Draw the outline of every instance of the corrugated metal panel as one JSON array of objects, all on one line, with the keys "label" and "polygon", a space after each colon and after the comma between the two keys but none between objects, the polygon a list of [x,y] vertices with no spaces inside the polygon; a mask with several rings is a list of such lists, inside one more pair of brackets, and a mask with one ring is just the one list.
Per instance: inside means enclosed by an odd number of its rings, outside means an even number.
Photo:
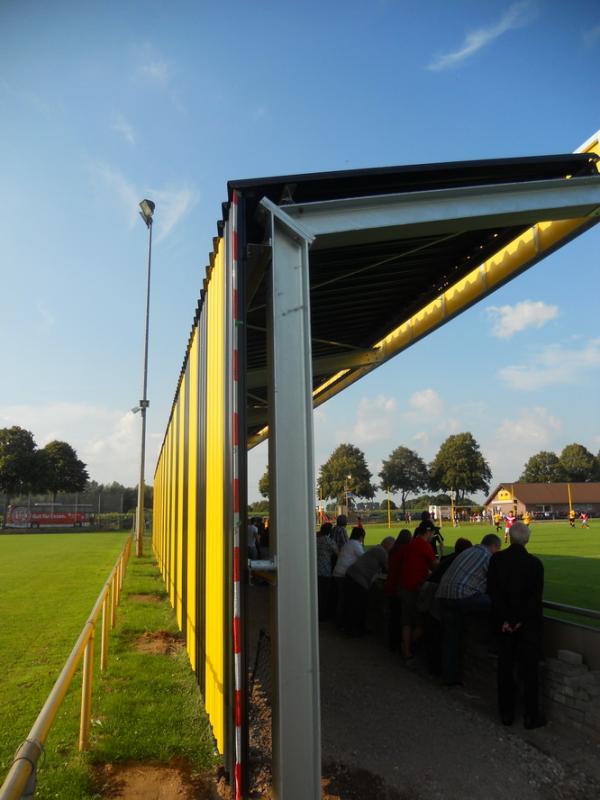
[{"label": "corrugated metal panel", "polygon": [[224,314],[225,286],[223,242],[221,239],[215,249],[208,291],[208,323],[207,336],[209,344],[207,360],[206,495],[206,606],[205,610],[206,648],[205,704],[219,749],[223,753],[224,743],[224,660],[225,634],[224,581],[225,575],[224,552],[224,521],[223,516],[224,494],[224,449],[225,417],[224,413],[225,389],[225,343]]}]

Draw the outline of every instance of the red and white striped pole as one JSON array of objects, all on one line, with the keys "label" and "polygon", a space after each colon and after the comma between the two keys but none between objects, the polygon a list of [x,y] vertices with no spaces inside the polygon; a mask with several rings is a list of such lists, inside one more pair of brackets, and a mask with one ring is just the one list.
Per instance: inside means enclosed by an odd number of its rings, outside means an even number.
[{"label": "red and white striped pole", "polygon": [[234,191],[232,197],[230,224],[231,228],[231,259],[232,323],[232,368],[233,372],[232,425],[233,450],[232,457],[233,487],[233,628],[234,674],[235,769],[235,799],[241,800],[242,780],[242,672],[241,627],[240,540],[239,450],[238,379],[238,233],[237,229],[238,209],[238,194]]}]

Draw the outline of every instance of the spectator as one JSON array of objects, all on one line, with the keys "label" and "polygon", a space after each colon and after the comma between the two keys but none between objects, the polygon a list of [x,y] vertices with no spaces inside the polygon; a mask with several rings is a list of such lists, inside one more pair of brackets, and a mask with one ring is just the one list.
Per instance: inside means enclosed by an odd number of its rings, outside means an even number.
[{"label": "spectator", "polygon": [[[344,589],[344,578],[347,570],[364,552],[363,544],[365,536],[365,532],[363,528],[353,527],[350,538],[339,550],[338,558],[333,571],[334,585],[336,593],[336,601],[337,607],[336,616],[336,620],[340,625],[342,621]],[[333,537],[334,528],[332,534]]]},{"label": "spectator", "polygon": [[372,581],[378,573],[387,571],[388,563],[388,554],[395,542],[394,537],[385,537],[380,544],[371,548],[357,559],[346,571],[344,582],[344,604],[343,627],[346,632],[357,636],[363,635],[365,631],[368,608],[369,591]]},{"label": "spectator", "polygon": [[248,523],[247,530],[247,555],[249,559],[254,560],[258,559],[258,529],[255,524],[255,518],[251,518]]},{"label": "spectator", "polygon": [[443,542],[444,540],[439,528],[435,524],[429,511],[423,511],[421,515],[421,520],[419,526],[415,529],[414,536],[420,535],[420,533],[424,531],[427,526],[431,526],[433,529],[433,535],[430,543],[435,555],[438,556],[438,543],[443,551]]},{"label": "spectator", "polygon": [[346,531],[347,521],[347,517],[344,515],[339,515],[336,520],[336,526],[332,529],[331,537],[338,548],[339,553],[348,541],[348,536]]},{"label": "spectator", "polygon": [[472,547],[472,542],[468,539],[459,536],[455,543],[454,553],[442,557],[438,566],[428,579],[428,582],[437,584],[439,585],[443,576],[452,564],[458,555],[468,548]]},{"label": "spectator", "polygon": [[481,544],[468,548],[457,556],[442,578],[436,596],[440,601],[441,618],[443,631],[442,636],[442,671],[445,684],[450,686],[462,683],[461,672],[461,660],[462,638],[464,627],[464,615],[470,611],[488,611],[490,607],[490,599],[487,593],[487,576],[490,559],[501,547],[501,539],[495,534],[488,534],[483,537]]},{"label": "spectator", "polygon": [[264,534],[264,523],[262,517],[254,517],[252,521],[253,525],[257,528],[256,542],[257,558],[264,558],[265,554],[262,547],[262,538]]},{"label": "spectator", "polygon": [[431,545],[431,541],[435,530],[431,522],[418,527],[413,538],[402,551],[399,580],[400,588],[402,627],[402,654],[406,665],[410,667],[414,666],[414,660],[412,654],[412,644],[423,634],[417,611],[417,599],[420,588],[430,572],[438,563]]},{"label": "spectator", "polygon": [[393,546],[388,555],[388,575],[384,587],[384,594],[388,597],[389,605],[389,647],[392,652],[400,648],[401,640],[401,604],[399,594],[400,586],[399,581],[400,577],[401,555],[404,548],[411,540],[411,534],[409,530],[403,528],[399,533]]},{"label": "spectator", "polygon": [[334,595],[332,571],[332,564],[338,553],[337,546],[331,538],[332,524],[327,522],[322,524],[317,535],[316,547],[317,557],[318,603],[319,621],[325,621],[331,614],[334,601]]},{"label": "spectator", "polygon": [[538,661],[541,653],[542,633],[542,602],[544,579],[543,565],[539,559],[528,553],[525,547],[530,537],[529,528],[520,522],[515,522],[510,529],[511,544],[505,551],[497,553],[490,560],[488,575],[488,591],[491,598],[494,623],[499,636],[498,681],[498,703],[501,720],[504,725],[511,725],[514,720],[517,690],[514,675],[515,666],[519,665],[523,681],[524,699],[524,726],[529,729],[540,727],[546,724],[545,716],[540,712],[538,702]]},{"label": "spectator", "polygon": [[435,598],[436,591],[443,576],[460,553],[472,546],[472,542],[465,538],[459,537],[456,541],[453,553],[443,557],[440,561],[439,565],[431,574],[420,589],[419,604],[424,612],[424,636],[426,647],[428,667],[431,674],[442,675],[442,634],[440,601]]}]

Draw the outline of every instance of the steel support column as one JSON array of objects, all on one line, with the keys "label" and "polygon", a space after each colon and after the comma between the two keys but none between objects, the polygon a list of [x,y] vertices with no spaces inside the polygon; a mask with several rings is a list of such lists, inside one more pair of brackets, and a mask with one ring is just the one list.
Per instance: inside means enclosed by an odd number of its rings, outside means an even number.
[{"label": "steel support column", "polygon": [[275,797],[281,800],[316,800],[321,797],[320,778],[321,755],[316,560],[314,525],[314,484],[309,272],[308,249],[311,239],[277,207],[263,200],[271,215],[272,260],[271,269],[271,297],[269,319],[270,427],[269,446],[271,531],[277,568],[274,609],[273,641],[274,671],[273,726],[273,764]]}]

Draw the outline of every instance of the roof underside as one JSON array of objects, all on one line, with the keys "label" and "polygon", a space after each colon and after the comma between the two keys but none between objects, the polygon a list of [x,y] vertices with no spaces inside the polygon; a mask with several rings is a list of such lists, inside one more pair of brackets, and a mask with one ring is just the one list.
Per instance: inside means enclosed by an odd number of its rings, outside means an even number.
[{"label": "roof underside", "polygon": [[[313,380],[315,388],[336,373],[335,357],[370,348],[472,270],[529,227],[529,224],[486,229],[464,229],[409,238],[385,239],[358,244],[338,242],[332,247],[316,248],[310,252],[311,320],[312,326]],[[247,286],[247,367],[257,375],[266,370],[267,349],[266,328],[267,275],[270,257],[259,207],[260,200],[265,197],[285,209],[285,205],[330,200],[510,183],[515,184],[597,174],[596,157],[589,154],[568,155],[426,165],[345,172],[290,176],[229,182],[229,191],[238,190],[244,204],[245,229],[243,233],[248,253]],[[266,381],[259,378],[249,383],[249,407],[259,414],[249,415],[248,433],[252,435],[265,425],[257,418],[267,403]]]}]

